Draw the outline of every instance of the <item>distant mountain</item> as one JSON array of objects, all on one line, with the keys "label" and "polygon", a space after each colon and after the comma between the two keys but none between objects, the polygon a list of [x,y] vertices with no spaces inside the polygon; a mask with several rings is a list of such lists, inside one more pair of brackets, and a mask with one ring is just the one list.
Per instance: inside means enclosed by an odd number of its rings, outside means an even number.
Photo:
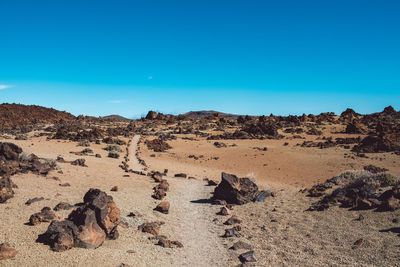
[{"label": "distant mountain", "polygon": [[122,121],[126,122],[132,120],[119,115],[110,115],[108,116],[104,116],[100,118],[104,119],[108,119],[111,120]]},{"label": "distant mountain", "polygon": [[35,105],[31,105],[13,104],[4,103],[0,105],[0,128],[11,127],[33,124],[40,123],[52,123],[57,122],[61,120],[72,120],[76,118],[76,117],[69,113],[64,111],[59,111],[52,108],[48,108],[40,106]]},{"label": "distant mountain", "polygon": [[182,114],[189,118],[194,118],[198,119],[200,118],[204,118],[218,114],[220,118],[221,117],[228,119],[237,119],[240,115],[231,114],[210,110],[212,111],[191,111],[184,114]]}]

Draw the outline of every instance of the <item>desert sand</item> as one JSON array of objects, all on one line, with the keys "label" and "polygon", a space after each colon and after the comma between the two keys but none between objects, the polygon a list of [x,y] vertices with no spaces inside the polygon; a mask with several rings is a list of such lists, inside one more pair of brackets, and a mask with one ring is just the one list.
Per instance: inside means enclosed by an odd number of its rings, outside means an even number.
[{"label": "desert sand", "polygon": [[[389,212],[377,212],[373,210],[351,210],[346,208],[334,207],[319,212],[307,210],[317,199],[307,197],[303,190],[349,170],[359,170],[370,164],[388,169],[392,174],[400,176],[399,156],[391,152],[369,153],[365,156],[358,156],[342,146],[337,146],[321,149],[317,147],[301,147],[304,141],[319,141],[323,136],[344,137],[368,136],[364,134],[343,134],[343,124],[329,124],[324,128],[321,136],[302,134],[295,138],[290,134],[279,131],[285,138],[273,139],[247,139],[217,140],[227,146],[217,147],[214,141],[196,134],[174,134],[177,138],[165,141],[172,147],[162,152],[155,152],[146,145],[148,141],[155,140],[155,136],[144,133],[119,138],[128,144],[121,145],[122,151],[129,151],[128,167],[137,172],[168,171],[166,176],[170,189],[163,201],[169,201],[171,206],[168,215],[153,210],[160,201],[151,197],[156,182],[149,176],[127,171],[120,167],[123,158],[110,158],[104,148],[107,144],[91,142],[90,147],[94,153],[79,156],[69,152],[78,152],[83,150],[78,141],[50,139],[41,130],[29,132],[27,140],[10,140],[7,134],[3,135],[0,142],[11,142],[21,147],[25,154],[35,153],[39,158],[54,159],[61,155],[67,163],[57,162],[57,167],[45,176],[30,173],[19,173],[11,177],[17,186],[14,197],[0,205],[0,243],[6,242],[16,249],[17,255],[13,258],[1,261],[0,266],[119,266],[123,264],[135,266],[235,266],[241,264],[237,256],[249,250],[233,250],[229,248],[236,242],[241,240],[251,245],[257,260],[253,266],[398,266],[400,261],[399,249],[400,244],[398,220],[400,210]],[[50,222],[43,222],[34,226],[28,224],[29,217],[46,206],[52,208],[62,201],[73,204],[82,202],[82,198],[90,188],[98,188],[112,197],[120,211],[122,223],[119,228],[119,239],[106,241],[97,249],[72,248],[62,252],[54,252],[48,245],[37,242],[38,236],[46,232]],[[240,177],[248,177],[259,186],[260,190],[271,190],[275,195],[262,201],[232,206],[232,214],[242,219],[240,237],[221,238],[228,226],[223,224],[230,216],[217,215],[222,206],[212,204],[210,199],[215,187],[207,185],[207,179],[220,183],[222,172],[232,173]],[[183,244],[183,248],[162,248],[149,234],[138,231],[138,226],[145,222],[160,221],[164,221],[160,233],[171,240],[177,240]],[[87,168],[68,163],[78,158],[86,159]],[[57,218],[61,220],[67,217],[71,210],[56,211]],[[165,132],[169,126],[153,124],[157,132]],[[45,198],[28,206],[24,202],[35,197]],[[174,177],[178,172],[187,174],[186,178]],[[354,247],[355,242],[360,239],[364,240],[360,246]],[[132,212],[139,213],[144,216],[129,217]],[[113,186],[118,186],[118,191],[110,191]],[[214,134],[222,132],[209,130]],[[59,186],[66,183],[71,186]],[[363,220],[357,220],[362,214]]]}]

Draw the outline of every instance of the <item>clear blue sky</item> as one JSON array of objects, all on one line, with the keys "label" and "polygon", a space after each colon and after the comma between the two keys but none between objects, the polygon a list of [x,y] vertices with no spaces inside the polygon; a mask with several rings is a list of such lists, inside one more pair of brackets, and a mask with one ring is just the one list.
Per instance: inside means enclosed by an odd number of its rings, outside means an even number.
[{"label": "clear blue sky", "polygon": [[202,109],[244,114],[296,114],[332,111],[339,113],[349,106],[362,113],[379,111],[389,104],[400,110],[400,1],[337,0],[301,1],[236,0],[128,1],[46,0],[36,1],[0,0],[0,101],[42,105],[68,111],[74,114],[100,115],[119,114],[129,117],[141,115],[151,109],[167,113],[178,113]]}]

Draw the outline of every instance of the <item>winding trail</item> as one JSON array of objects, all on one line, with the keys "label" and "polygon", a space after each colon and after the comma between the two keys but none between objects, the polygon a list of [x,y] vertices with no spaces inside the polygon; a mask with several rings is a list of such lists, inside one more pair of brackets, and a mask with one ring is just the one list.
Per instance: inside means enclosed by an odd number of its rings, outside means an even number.
[{"label": "winding trail", "polygon": [[144,166],[141,164],[140,164],[139,160],[136,155],[136,154],[138,150],[138,144],[140,140],[141,135],[135,135],[132,139],[130,147],[130,163],[129,163],[131,168],[136,171],[142,171],[144,170]]},{"label": "winding trail", "polygon": [[[221,238],[225,228],[221,221],[227,218],[218,218],[219,222],[212,221],[217,217],[220,206],[212,205],[209,200],[215,187],[207,185],[204,181],[171,177],[166,177],[170,186],[170,190],[167,194],[165,201],[169,201],[171,206],[168,214],[161,218],[165,223],[162,228],[161,232],[167,234],[170,239],[181,241],[185,247],[180,250],[179,259],[175,259],[179,266],[232,266],[232,260],[228,252],[228,245],[223,243],[228,241]],[[140,136],[136,135],[132,140],[130,153],[131,157],[131,165],[134,170],[143,170],[143,165],[140,164],[137,158],[136,153]],[[157,166],[152,166],[154,170],[158,170]]]}]

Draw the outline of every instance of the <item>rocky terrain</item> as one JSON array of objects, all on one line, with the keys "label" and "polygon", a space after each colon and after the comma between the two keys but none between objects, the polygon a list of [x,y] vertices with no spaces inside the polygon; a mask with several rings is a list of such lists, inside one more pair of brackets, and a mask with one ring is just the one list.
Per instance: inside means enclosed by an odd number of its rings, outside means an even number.
[{"label": "rocky terrain", "polygon": [[150,111],[147,116],[137,120],[125,120],[115,116],[104,118],[79,116],[40,107],[3,104],[0,121],[0,266],[11,266],[204,266],[335,266],[340,265],[363,266],[395,266],[399,265],[400,227],[400,112],[389,106],[381,112],[363,115],[349,109],[338,115],[331,113],[296,116],[239,116],[214,112],[193,112],[176,116]]}]

